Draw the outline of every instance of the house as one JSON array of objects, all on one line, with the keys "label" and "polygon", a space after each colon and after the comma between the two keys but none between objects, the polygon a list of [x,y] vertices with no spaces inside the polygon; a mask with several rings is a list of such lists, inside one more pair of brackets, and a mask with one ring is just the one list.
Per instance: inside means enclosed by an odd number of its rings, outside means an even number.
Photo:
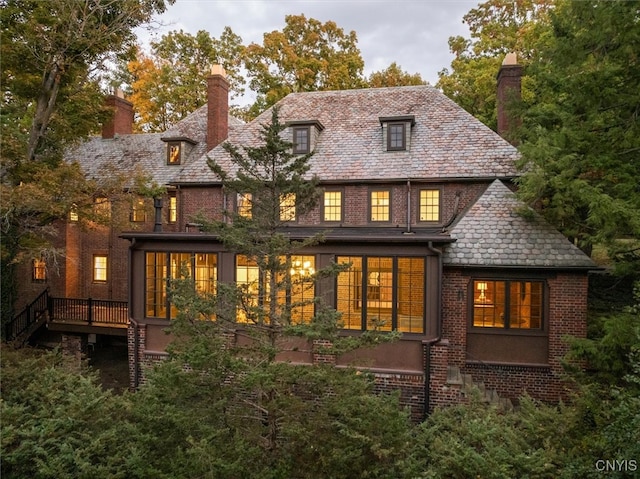
[{"label": "house", "polygon": [[[556,401],[567,393],[560,361],[567,350],[566,335],[585,337],[588,272],[595,267],[589,258],[535,213],[521,215],[522,204],[514,197],[517,153],[515,148],[430,85],[357,90],[292,93],[277,104],[295,153],[314,151],[311,171],[320,177],[321,201],[317,208],[304,216],[290,214],[285,231],[294,239],[325,231],[325,242],[307,249],[296,259],[301,268],[318,269],[331,262],[352,264],[334,280],[317,283],[315,292],[343,314],[344,334],[357,334],[378,321],[403,333],[399,341],[339,357],[300,351],[285,358],[302,364],[328,360],[339,366],[359,361],[374,373],[378,390],[398,390],[417,419],[434,407],[465,400],[465,386],[472,382],[500,397],[514,399],[525,392],[544,401]],[[215,70],[209,78],[208,103],[163,134],[120,134],[90,140],[68,155],[95,175],[104,163],[119,163],[126,169],[138,164],[169,189],[168,195],[136,230],[102,235],[100,242],[85,239],[79,250],[85,278],[57,293],[99,297],[128,300],[128,334],[131,388],[144,382],[144,366],[162,359],[171,337],[163,332],[175,313],[166,294],[166,280],[184,260],[190,263],[195,281],[204,289],[212,289],[214,281],[246,282],[255,268],[248,259],[226,250],[215,235],[201,232],[192,221],[198,212],[220,220],[224,209],[245,207],[244,198],[228,196],[206,162],[209,156],[228,170],[232,167],[221,141],[244,146],[256,145],[259,126],[270,121],[270,110],[245,125],[228,118],[227,83],[223,70]],[[512,65],[504,65],[510,89],[519,81]],[[107,273],[96,282],[96,267],[102,264]]]}]

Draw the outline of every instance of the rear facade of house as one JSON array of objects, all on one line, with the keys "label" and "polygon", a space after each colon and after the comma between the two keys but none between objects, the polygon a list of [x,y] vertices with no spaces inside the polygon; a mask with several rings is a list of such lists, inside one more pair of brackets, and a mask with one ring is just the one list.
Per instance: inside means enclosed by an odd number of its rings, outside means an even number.
[{"label": "rear facade of house", "polygon": [[[296,274],[308,275],[332,262],[352,265],[333,279],[319,281],[312,292],[341,313],[346,336],[376,327],[403,332],[400,341],[340,357],[320,353],[313,343],[281,358],[296,363],[328,362],[365,368],[374,373],[378,391],[400,390],[403,401],[418,420],[435,407],[464,401],[467,385],[479,385],[488,398],[516,399],[525,392],[541,400],[556,401],[567,393],[560,361],[567,350],[566,337],[586,335],[587,276],[594,263],[553,228],[533,213],[523,216],[519,212],[523,206],[514,196],[518,150],[430,86],[403,87],[290,94],[278,103],[280,121],[288,126],[283,133],[294,145],[294,154],[313,152],[310,173],[319,177],[320,200],[314,211],[298,216],[294,197],[283,211],[287,224],[282,230],[292,238],[302,238],[324,231],[325,241],[290,258]],[[220,221],[224,210],[244,211],[251,198],[229,194],[206,163],[210,157],[230,172],[234,167],[221,144],[224,140],[238,146],[259,146],[258,131],[272,116],[268,110],[247,125],[228,117],[228,84],[221,70],[208,77],[208,103],[163,134],[115,134],[91,140],[69,154],[68,160],[81,162],[88,174],[99,175],[100,165],[118,163],[125,168],[141,167],[169,190],[161,202],[141,204],[130,212],[131,229],[124,232],[110,230],[74,231],[72,221],[62,226],[69,259],[61,275],[47,280],[58,294],[127,300],[130,385],[134,389],[144,382],[145,367],[164,358],[171,337],[164,332],[176,313],[167,296],[167,279],[177,276],[180,264],[187,263],[200,291],[215,291],[216,282],[249,283],[257,277],[257,266],[248,258],[225,249],[216,236],[201,232],[193,220],[199,213]],[[302,318],[314,312],[298,311]],[[116,104],[116,120],[122,110]]]}]

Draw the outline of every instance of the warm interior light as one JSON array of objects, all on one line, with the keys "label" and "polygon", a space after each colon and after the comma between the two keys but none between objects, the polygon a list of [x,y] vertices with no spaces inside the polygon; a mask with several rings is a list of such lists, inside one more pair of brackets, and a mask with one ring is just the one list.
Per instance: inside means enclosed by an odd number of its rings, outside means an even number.
[{"label": "warm interior light", "polygon": [[477,282],[477,289],[480,293],[476,300],[476,302],[482,303],[486,303],[490,302],[486,296],[485,294],[486,290],[487,292],[488,286],[487,282]]}]

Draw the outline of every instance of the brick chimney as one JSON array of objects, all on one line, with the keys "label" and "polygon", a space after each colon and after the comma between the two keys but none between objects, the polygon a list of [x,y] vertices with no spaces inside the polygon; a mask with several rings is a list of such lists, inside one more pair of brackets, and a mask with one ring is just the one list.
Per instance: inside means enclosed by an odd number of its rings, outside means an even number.
[{"label": "brick chimney", "polygon": [[104,123],[102,129],[102,139],[114,138],[115,134],[131,134],[133,131],[133,121],[134,117],[133,108],[133,104],[124,99],[123,92],[118,89],[115,94],[107,96],[105,100],[105,105],[113,109],[114,113],[113,117]]},{"label": "brick chimney", "polygon": [[515,129],[521,124],[520,119],[514,111],[514,105],[521,101],[521,82],[523,67],[517,64],[517,57],[515,53],[508,53],[503,62],[497,75],[497,133],[511,143],[515,145],[518,141],[515,137]]},{"label": "brick chimney", "polygon": [[228,116],[229,110],[228,97],[229,85],[224,68],[220,65],[212,65],[211,72],[207,79],[207,139],[207,149],[210,150],[224,141],[228,135]]}]

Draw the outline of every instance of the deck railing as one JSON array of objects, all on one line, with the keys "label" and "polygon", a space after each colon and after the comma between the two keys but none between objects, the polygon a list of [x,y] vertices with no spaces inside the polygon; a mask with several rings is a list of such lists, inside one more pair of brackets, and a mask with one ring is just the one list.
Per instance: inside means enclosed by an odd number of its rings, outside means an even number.
[{"label": "deck railing", "polygon": [[4,337],[11,342],[27,331],[32,325],[36,323],[47,313],[49,300],[48,289],[45,289],[41,294],[10,321],[5,326]]},{"label": "deck railing", "polygon": [[105,300],[92,299],[62,298],[50,298],[49,313],[49,319],[53,322],[81,322],[89,324],[108,325],[127,325],[129,320],[128,306],[126,301]]}]

